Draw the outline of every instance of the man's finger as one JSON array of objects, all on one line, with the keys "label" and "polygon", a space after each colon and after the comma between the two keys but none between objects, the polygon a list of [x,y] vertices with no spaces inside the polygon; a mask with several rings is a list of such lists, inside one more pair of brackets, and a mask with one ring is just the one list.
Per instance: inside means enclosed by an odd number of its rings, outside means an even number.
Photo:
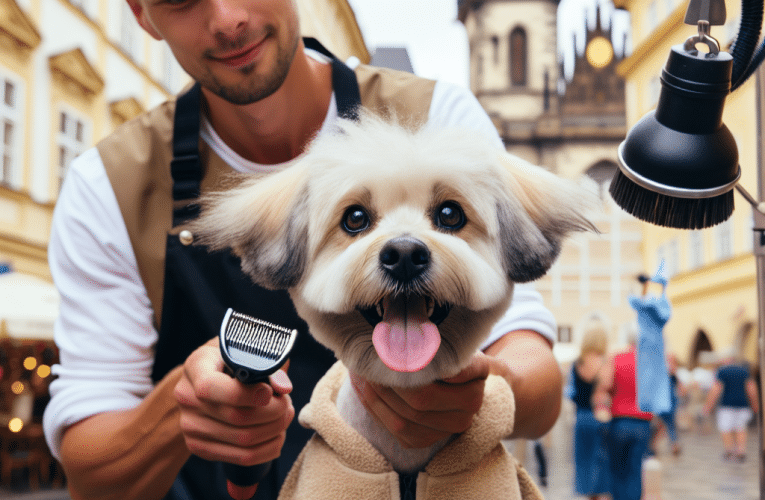
[{"label": "man's finger", "polygon": [[478,351],[473,357],[470,364],[458,374],[454,376],[443,380],[443,382],[450,384],[462,384],[477,380],[485,380],[492,371],[492,358]]}]

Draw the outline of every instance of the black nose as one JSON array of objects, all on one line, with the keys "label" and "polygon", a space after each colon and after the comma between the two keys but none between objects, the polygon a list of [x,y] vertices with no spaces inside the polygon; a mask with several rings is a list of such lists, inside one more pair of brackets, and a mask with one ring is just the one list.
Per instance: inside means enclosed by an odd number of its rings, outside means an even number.
[{"label": "black nose", "polygon": [[430,259],[430,253],[428,247],[421,241],[415,238],[407,236],[403,236],[389,240],[382,249],[379,257],[382,268],[394,279],[402,283],[409,282],[423,273],[428,267]]}]

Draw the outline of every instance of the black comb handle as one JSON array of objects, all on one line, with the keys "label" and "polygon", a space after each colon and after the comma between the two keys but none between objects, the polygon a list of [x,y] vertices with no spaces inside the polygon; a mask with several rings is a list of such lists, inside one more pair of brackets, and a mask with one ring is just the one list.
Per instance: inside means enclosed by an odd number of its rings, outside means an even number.
[{"label": "black comb handle", "polygon": [[272,461],[266,463],[249,466],[243,466],[227,463],[223,463],[224,472],[227,480],[227,490],[232,499],[237,500],[249,500],[255,495],[258,485],[271,469]]},{"label": "black comb handle", "polygon": [[[268,382],[268,376],[280,368],[286,361],[293,347],[297,332],[235,311],[229,308],[222,322],[220,334],[220,347],[222,358],[234,377],[244,384],[252,384],[260,382]],[[227,463],[223,464],[229,495],[235,500],[248,500],[254,496],[259,482],[267,475],[272,465],[272,461],[251,466],[243,466]]]}]

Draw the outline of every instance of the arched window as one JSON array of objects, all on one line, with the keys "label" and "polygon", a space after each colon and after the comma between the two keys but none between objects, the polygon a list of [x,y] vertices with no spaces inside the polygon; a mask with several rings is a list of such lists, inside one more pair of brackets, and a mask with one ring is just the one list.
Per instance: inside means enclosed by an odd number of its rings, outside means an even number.
[{"label": "arched window", "polygon": [[492,52],[493,64],[495,65],[499,64],[499,37],[497,36],[493,36],[491,37],[492,47]]},{"label": "arched window", "polygon": [[527,83],[527,35],[525,30],[520,27],[515,27],[510,34],[510,78],[512,86],[525,86]]},{"label": "arched window", "polygon": [[691,346],[690,355],[690,367],[694,368],[700,364],[705,364],[709,362],[708,358],[714,350],[707,334],[702,329],[698,329]]}]

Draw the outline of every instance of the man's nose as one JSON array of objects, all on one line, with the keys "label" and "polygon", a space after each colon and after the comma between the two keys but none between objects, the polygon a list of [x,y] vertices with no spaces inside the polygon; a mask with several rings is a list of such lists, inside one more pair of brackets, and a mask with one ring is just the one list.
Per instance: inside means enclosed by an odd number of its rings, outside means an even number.
[{"label": "man's nose", "polygon": [[242,30],[246,26],[249,14],[246,8],[247,2],[243,2],[239,0],[208,0],[210,6],[209,17],[209,31],[215,35],[219,35],[227,39],[234,39]]}]

